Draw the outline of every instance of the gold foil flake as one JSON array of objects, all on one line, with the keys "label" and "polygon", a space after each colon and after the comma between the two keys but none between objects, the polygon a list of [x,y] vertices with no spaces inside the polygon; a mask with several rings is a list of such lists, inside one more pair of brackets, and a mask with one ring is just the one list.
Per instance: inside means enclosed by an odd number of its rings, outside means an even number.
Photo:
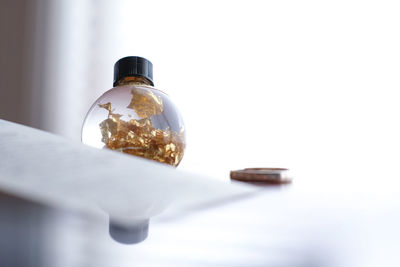
[{"label": "gold foil flake", "polygon": [[174,143],[171,143],[170,146],[171,151],[175,151],[176,146],[175,145]]},{"label": "gold foil flake", "polygon": [[104,104],[99,104],[98,106],[105,109],[109,111],[109,115],[111,112],[111,104],[112,103],[108,102]]},{"label": "gold foil flake", "polygon": [[117,133],[118,129],[118,123],[113,121],[113,120],[109,118],[100,123],[100,127],[102,136],[102,142],[107,142],[107,140]]},{"label": "gold foil flake", "polygon": [[154,115],[161,114],[163,111],[163,105],[161,97],[157,96],[153,93],[149,91],[138,88],[131,89],[132,98],[130,104],[126,107],[134,110],[140,118],[148,118]]},{"label": "gold foil flake", "polygon": [[[112,111],[111,103],[99,104],[99,107],[108,109],[108,118],[99,124],[102,135],[102,141],[107,148],[119,151],[125,153],[150,159],[176,166],[179,164],[183,156],[185,144],[184,141],[184,133],[180,129],[179,133],[172,131],[168,128],[163,130],[159,129],[153,127],[150,118],[145,118],[138,120],[130,119],[128,122],[120,119],[122,115],[114,113]],[[134,103],[133,98],[130,105],[130,106]],[[158,108],[157,112],[161,111],[163,110]],[[147,117],[150,113],[146,113]]]}]

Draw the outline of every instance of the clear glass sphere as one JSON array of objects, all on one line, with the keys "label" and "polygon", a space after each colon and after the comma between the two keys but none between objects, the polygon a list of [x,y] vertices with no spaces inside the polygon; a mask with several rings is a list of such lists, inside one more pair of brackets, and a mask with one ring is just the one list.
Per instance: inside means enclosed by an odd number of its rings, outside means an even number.
[{"label": "clear glass sphere", "polygon": [[90,146],[98,148],[106,148],[172,165],[177,166],[183,157],[185,145],[185,134],[183,121],[181,116],[176,107],[165,93],[145,84],[129,84],[115,87],[105,93],[93,104],[85,118],[82,130],[82,142]]}]

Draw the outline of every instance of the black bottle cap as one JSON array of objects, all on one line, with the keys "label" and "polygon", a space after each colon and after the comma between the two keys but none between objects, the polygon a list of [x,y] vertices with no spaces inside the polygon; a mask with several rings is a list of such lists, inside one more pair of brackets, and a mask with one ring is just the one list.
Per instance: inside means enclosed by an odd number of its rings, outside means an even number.
[{"label": "black bottle cap", "polygon": [[130,56],[119,59],[115,64],[114,67],[114,79],[113,86],[115,87],[120,79],[131,76],[139,76],[143,77],[147,79],[151,82],[151,85],[154,85],[153,80],[153,67],[152,63],[148,60],[144,58],[135,56]]}]

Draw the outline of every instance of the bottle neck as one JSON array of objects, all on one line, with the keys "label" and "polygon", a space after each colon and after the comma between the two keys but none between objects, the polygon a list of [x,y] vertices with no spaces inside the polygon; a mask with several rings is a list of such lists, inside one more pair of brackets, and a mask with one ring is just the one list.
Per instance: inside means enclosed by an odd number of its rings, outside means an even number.
[{"label": "bottle neck", "polygon": [[150,86],[154,86],[154,85],[151,81],[144,77],[140,76],[130,76],[122,78],[118,81],[116,86],[128,85],[133,84],[142,84]]}]

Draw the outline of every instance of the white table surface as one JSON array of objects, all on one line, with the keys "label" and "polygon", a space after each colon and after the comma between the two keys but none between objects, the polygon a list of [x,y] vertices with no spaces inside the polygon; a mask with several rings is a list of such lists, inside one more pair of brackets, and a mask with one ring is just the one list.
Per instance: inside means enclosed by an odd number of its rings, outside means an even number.
[{"label": "white table surface", "polygon": [[318,186],[308,190],[305,184],[301,185],[301,180],[298,176],[294,183],[287,186],[262,188],[258,194],[211,207],[204,206],[195,212],[177,214],[168,210],[150,221],[149,237],[143,242],[135,245],[124,245],[113,240],[108,233],[108,216],[94,218],[64,210],[46,208],[18,200],[19,206],[26,207],[17,209],[19,216],[14,215],[14,228],[4,222],[5,213],[3,206],[1,230],[13,229],[7,232],[11,243],[3,242],[0,247],[3,252],[9,250],[6,244],[19,244],[19,257],[24,254],[26,259],[21,266],[36,266],[39,258],[43,266],[342,266],[400,266],[399,250],[400,232],[398,228],[400,217],[398,196],[387,190],[372,194],[366,190],[336,190],[342,187]]}]

